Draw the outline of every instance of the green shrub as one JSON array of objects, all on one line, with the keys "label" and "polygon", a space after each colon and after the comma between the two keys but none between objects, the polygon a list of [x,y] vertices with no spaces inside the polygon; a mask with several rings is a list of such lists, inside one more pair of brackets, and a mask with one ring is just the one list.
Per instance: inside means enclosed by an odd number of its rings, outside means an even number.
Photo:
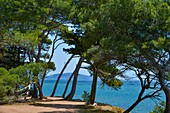
[{"label": "green shrub", "polygon": [[163,102],[161,102],[155,106],[153,111],[149,112],[152,113],[164,113],[165,107],[165,105],[166,107],[165,102],[161,101]]},{"label": "green shrub", "polygon": [[87,91],[84,91],[82,95],[83,101],[87,102],[85,103],[88,104],[90,95],[89,94]]},{"label": "green shrub", "polygon": [[4,68],[0,68],[0,99],[3,99],[7,93],[11,93],[14,92],[15,86],[18,82],[18,75],[16,74],[11,74]]},{"label": "green shrub", "polygon": [[4,87],[0,82],[0,99],[1,99],[5,96]]}]

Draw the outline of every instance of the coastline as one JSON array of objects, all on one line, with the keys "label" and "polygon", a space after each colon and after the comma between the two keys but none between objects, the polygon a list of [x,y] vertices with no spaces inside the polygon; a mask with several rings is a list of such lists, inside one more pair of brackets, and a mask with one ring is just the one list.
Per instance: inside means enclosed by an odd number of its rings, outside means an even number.
[{"label": "coastline", "polygon": [[81,101],[75,101],[77,100],[69,101],[63,100],[62,98],[56,97],[47,97],[47,99],[31,101],[29,98],[26,102],[22,103],[15,103],[10,105],[8,104],[4,105],[0,105],[0,113],[80,113],[91,112],[96,113],[101,112],[101,113],[105,112],[110,113],[121,113],[120,111],[124,112],[123,111],[123,109],[121,109],[121,108],[108,105],[100,104],[97,103],[97,106],[87,106],[86,107],[85,102]]}]

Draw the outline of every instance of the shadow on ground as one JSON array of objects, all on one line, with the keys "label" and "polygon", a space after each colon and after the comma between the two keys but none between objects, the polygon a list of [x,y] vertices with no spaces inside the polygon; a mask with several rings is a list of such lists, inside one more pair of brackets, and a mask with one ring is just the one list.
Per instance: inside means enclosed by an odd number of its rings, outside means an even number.
[{"label": "shadow on ground", "polygon": [[93,107],[85,107],[81,109],[76,113],[118,113],[116,112],[115,112],[107,110],[96,109]]},{"label": "shadow on ground", "polygon": [[[42,100],[37,102],[48,102],[46,103],[34,103],[29,105],[40,107],[46,107],[58,109],[65,109],[65,111],[54,111],[56,110],[51,111],[47,111],[39,112],[40,113],[119,113],[117,112],[116,112],[108,110],[103,110],[99,108],[95,109],[97,108],[93,106],[79,105],[75,105],[67,103],[69,104],[63,104],[61,103],[62,99],[58,100],[44,100],[46,101]],[[56,103],[47,103],[51,101],[56,101]],[[60,101],[60,103],[57,103],[57,101]],[[72,110],[76,109],[75,110],[75,111]]]},{"label": "shadow on ground", "polygon": [[84,105],[78,105],[64,104],[46,104],[37,103],[33,104],[29,104],[31,105],[41,107],[50,107],[58,109],[64,108],[67,109],[78,109],[83,108]]},{"label": "shadow on ground", "polygon": [[65,111],[67,112],[57,111],[53,111],[49,112],[38,112],[41,113],[72,113],[74,112]]}]

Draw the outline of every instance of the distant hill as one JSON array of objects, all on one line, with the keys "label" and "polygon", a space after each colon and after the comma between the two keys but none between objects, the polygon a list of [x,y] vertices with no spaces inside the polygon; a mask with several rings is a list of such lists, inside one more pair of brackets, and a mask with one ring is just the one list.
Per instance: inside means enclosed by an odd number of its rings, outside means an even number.
[{"label": "distant hill", "polygon": [[[78,79],[78,81],[92,81],[93,77],[88,75],[79,74]],[[59,75],[60,74],[52,74],[54,75],[50,75],[45,78],[45,80],[57,80],[57,79]],[[72,73],[64,73],[61,78],[61,80],[68,80]]]}]

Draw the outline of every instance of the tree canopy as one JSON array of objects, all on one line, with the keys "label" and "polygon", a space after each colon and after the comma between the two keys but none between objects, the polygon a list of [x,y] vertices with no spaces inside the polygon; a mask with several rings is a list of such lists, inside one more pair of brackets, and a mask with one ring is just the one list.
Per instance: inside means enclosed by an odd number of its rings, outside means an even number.
[{"label": "tree canopy", "polygon": [[[139,93],[137,101],[128,109],[124,112],[129,112],[141,101],[147,98],[158,97],[161,90],[163,91],[166,96],[166,102],[165,113],[169,113],[170,109],[170,90],[169,86],[170,74],[170,39],[167,34],[170,32],[170,5],[169,1],[161,0],[90,0],[83,0],[85,1],[76,0],[1,0],[0,16],[1,20],[0,21],[0,66],[4,68],[0,68],[0,88],[0,92],[6,92],[10,89],[14,90],[14,86],[18,83],[26,85],[31,81],[33,81],[39,84],[39,79],[43,80],[48,70],[54,70],[55,68],[54,64],[51,60],[55,51],[55,45],[57,41],[62,39],[64,43],[71,45],[70,48],[66,48],[63,50],[71,54],[80,56],[80,61],[77,66],[74,73],[74,87],[71,92],[75,92],[78,73],[84,61],[90,65],[87,69],[92,73],[93,77],[92,89],[90,96],[90,103],[94,103],[97,80],[98,75],[104,83],[116,89],[118,89],[123,83],[117,77],[128,78],[125,72],[132,71],[135,73],[141,84],[141,92]],[[145,91],[152,88],[152,92],[145,95]],[[67,29],[70,24],[74,28],[71,30]],[[52,54],[49,54],[49,50],[52,45]],[[50,40],[50,36],[55,36],[54,40]],[[40,93],[42,88],[38,86]],[[4,93],[0,93],[0,97],[4,95]],[[70,93],[72,98],[74,94]]]}]

